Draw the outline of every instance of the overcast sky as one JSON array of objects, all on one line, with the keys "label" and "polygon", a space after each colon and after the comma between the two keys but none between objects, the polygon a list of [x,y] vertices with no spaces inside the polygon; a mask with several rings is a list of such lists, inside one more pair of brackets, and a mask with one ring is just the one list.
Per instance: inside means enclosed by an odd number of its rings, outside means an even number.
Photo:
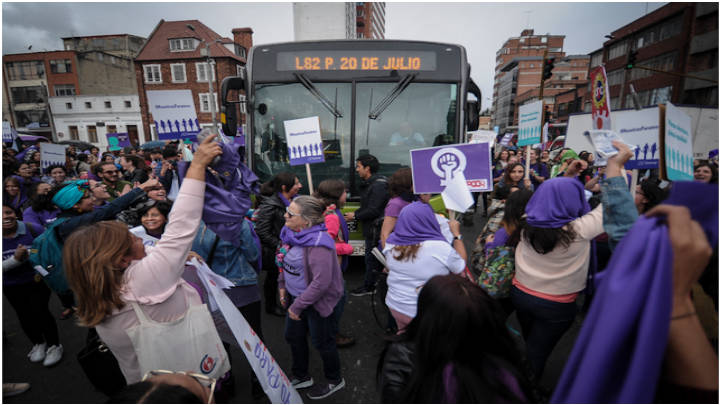
[{"label": "overcast sky", "polygon": [[[462,44],[466,48],[472,68],[472,77],[483,92],[483,109],[490,106],[496,52],[509,37],[516,36],[525,28],[533,28],[537,34],[565,35],[564,51],[568,54],[586,54],[601,47],[607,34],[658,8],[666,3],[443,3],[388,2],[386,6],[386,38],[424,40]],[[160,19],[171,20],[198,19],[222,36],[232,37],[231,29],[241,27],[252,27],[255,45],[293,40],[292,3],[255,3],[245,2],[223,3],[61,3],[2,3],[2,54],[27,52],[28,47],[32,44],[32,51],[55,50],[62,49],[61,37],[126,33],[148,37]]]}]

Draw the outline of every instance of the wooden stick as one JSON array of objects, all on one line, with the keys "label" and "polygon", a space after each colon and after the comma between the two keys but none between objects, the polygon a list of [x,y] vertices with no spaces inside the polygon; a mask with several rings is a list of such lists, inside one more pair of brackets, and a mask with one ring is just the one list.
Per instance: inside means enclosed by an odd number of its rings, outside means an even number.
[{"label": "wooden stick", "polygon": [[530,177],[530,145],[527,145],[526,148],[526,156],[525,175],[525,179],[529,179]]},{"label": "wooden stick", "polygon": [[[634,200],[636,193],[636,187],[638,183],[639,171],[638,169],[634,169],[633,168],[632,173],[630,188],[631,194]],[[627,183],[627,177],[626,175],[622,176],[625,178]]]},{"label": "wooden stick", "polygon": [[306,171],[308,182],[309,191],[310,195],[314,194],[314,190],[313,185],[311,171],[309,163],[306,163],[305,165],[306,167]]}]

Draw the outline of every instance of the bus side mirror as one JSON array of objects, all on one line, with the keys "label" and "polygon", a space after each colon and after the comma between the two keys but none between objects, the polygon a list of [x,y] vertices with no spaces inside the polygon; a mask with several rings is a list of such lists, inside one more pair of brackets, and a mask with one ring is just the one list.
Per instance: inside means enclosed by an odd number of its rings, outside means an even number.
[{"label": "bus side mirror", "polygon": [[[236,104],[240,104],[239,97],[239,92],[245,89],[244,77],[226,77],[221,84],[221,99],[222,101],[220,109],[222,128],[224,133],[229,136],[234,136],[237,131],[238,122],[237,115],[237,109]],[[233,94],[236,101],[229,101],[228,98],[229,94]]]},{"label": "bus side mirror", "polygon": [[479,124],[479,109],[480,109],[478,101],[466,101],[466,125],[468,131],[474,131],[478,130]]}]

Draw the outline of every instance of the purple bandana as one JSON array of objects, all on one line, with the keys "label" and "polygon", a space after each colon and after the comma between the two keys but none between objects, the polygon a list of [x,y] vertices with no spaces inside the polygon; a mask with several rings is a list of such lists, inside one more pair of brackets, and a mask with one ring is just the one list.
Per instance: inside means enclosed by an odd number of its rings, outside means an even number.
[{"label": "purple bandana", "polygon": [[387,243],[400,246],[406,246],[415,245],[428,240],[436,240],[448,242],[443,236],[436,218],[431,206],[425,203],[417,201],[408,205],[401,211],[394,229],[388,238]]},{"label": "purple bandana", "polygon": [[534,227],[545,228],[559,228],[586,214],[590,211],[590,206],[585,199],[584,186],[575,178],[557,177],[543,182],[534,193],[526,207],[527,224]]},{"label": "purple bandana", "polygon": [[289,206],[291,202],[286,198],[284,196],[281,192],[278,192],[277,194],[280,199],[284,204],[287,208]]},{"label": "purple bandana", "polygon": [[296,232],[285,226],[282,229],[280,235],[282,242],[291,246],[312,247],[320,246],[335,250],[335,244],[330,236],[324,223],[322,223],[300,231]]}]

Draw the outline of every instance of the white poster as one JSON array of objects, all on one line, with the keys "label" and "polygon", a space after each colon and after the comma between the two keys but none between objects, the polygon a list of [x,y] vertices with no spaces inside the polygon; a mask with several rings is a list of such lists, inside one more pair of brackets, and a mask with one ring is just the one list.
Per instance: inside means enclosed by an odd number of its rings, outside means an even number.
[{"label": "white poster", "polygon": [[3,142],[12,142],[14,141],[14,137],[12,131],[11,125],[9,121],[3,121],[3,129],[2,127],[3,133]]},{"label": "white poster", "polygon": [[66,165],[66,151],[67,145],[63,145],[47,143],[40,143],[41,161],[41,169],[45,170],[44,169],[52,165]]},{"label": "white poster", "polygon": [[497,134],[497,131],[481,130],[477,130],[475,131],[468,131],[467,133],[470,140],[468,143],[474,144],[475,143],[488,143],[491,148],[494,146]]},{"label": "white poster", "polygon": [[284,121],[284,125],[287,142],[288,154],[290,157],[290,165],[299,165],[309,163],[313,163],[324,162],[324,150],[321,135],[319,121],[319,117],[315,116],[306,118]]},{"label": "white poster", "polygon": [[693,161],[691,117],[670,103],[667,103],[665,114],[665,134],[664,138],[665,160],[665,166],[667,173],[668,179],[675,181],[683,181],[687,180],[692,181],[694,172]]},{"label": "white poster", "polygon": [[541,138],[543,111],[542,112],[543,104],[542,100],[538,100],[538,101],[520,106],[518,115],[519,119],[518,134],[518,146],[523,146],[536,144],[540,142]]},{"label": "white poster", "polygon": [[197,140],[196,135],[201,129],[197,116],[194,102],[191,90],[157,90],[157,91],[146,91],[149,108],[160,140],[173,139],[189,139],[195,143]]}]

